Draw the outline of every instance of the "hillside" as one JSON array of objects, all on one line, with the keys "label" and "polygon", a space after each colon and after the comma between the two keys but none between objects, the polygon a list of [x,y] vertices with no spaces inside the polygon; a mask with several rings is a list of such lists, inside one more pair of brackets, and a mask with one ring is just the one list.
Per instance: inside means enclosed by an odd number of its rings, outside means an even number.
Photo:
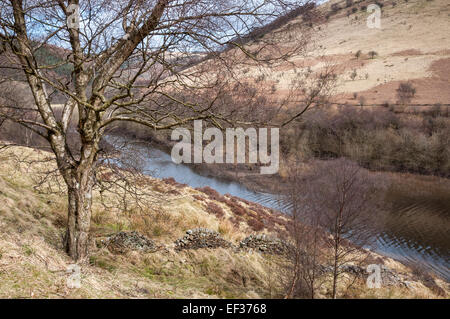
[{"label": "hillside", "polygon": [[[81,288],[71,289],[65,284],[71,273],[66,271],[71,263],[61,246],[65,222],[66,200],[57,191],[56,180],[36,185],[44,166],[51,169],[52,162],[44,161],[50,155],[46,153],[23,147],[12,147],[2,151],[0,165],[0,196],[2,204],[0,211],[0,298],[84,298],[88,297],[107,298],[145,298],[214,297],[241,298],[282,297],[282,291],[284,256],[275,254],[269,244],[257,248],[254,244],[274,237],[247,237],[251,234],[264,233],[273,236],[280,236],[287,219],[279,214],[268,216],[268,211],[260,206],[228,196],[221,196],[209,189],[196,190],[169,180],[145,179],[139,188],[158,201],[140,211],[129,206],[127,210],[119,209],[118,201],[113,205],[115,197],[109,195],[106,206],[100,205],[100,193],[96,192],[93,214],[91,255],[88,261],[81,264]],[[446,284],[440,280],[429,276],[419,275],[394,260],[373,254],[373,258],[381,260],[388,269],[390,284],[378,290],[366,289],[364,280],[360,279],[344,295],[348,298],[376,298],[380,297],[425,298],[443,296],[448,289]],[[207,244],[208,248],[199,248],[195,230],[182,237],[188,229],[199,229],[198,234],[219,232]],[[327,297],[330,292],[329,282],[323,286],[319,296]],[[260,220],[263,225],[259,226],[250,219]],[[22,162],[15,161],[18,154],[22,158]],[[147,246],[151,246],[149,251],[142,249]],[[256,247],[248,250],[242,247]],[[121,237],[127,240],[120,242]]]},{"label": "hillside", "polygon": [[[450,103],[449,87],[450,53],[449,21],[450,5],[447,1],[434,1],[421,0],[417,1],[382,1],[381,29],[370,29],[365,26],[368,14],[361,10],[365,2],[351,6],[331,19],[318,42],[326,51],[326,55],[331,57],[335,56],[341,68],[342,75],[338,91],[342,100],[350,98],[348,93],[358,92],[359,96],[365,96],[367,104],[389,102],[393,104],[396,100],[395,92],[400,81],[411,81],[417,89],[417,94],[412,103],[419,104]],[[379,54],[373,59],[366,57],[369,51],[374,51]],[[350,73],[355,69],[358,75],[354,82],[350,78]],[[347,17],[345,12],[353,8],[359,9],[356,13],[352,13]],[[360,60],[355,58],[355,54],[359,50],[363,51]]]},{"label": "hillside", "polygon": [[[244,67],[237,71],[241,79],[255,80],[261,77],[266,85],[279,95],[285,93],[298,74],[306,70],[317,74],[329,67],[338,75],[337,83],[333,91],[332,102],[359,105],[361,98],[366,106],[387,103],[393,104],[397,103],[396,91],[401,81],[410,81],[416,89],[417,93],[412,101],[414,105],[450,104],[449,76],[450,72],[450,39],[448,35],[449,25],[450,4],[444,0],[402,0],[400,1],[378,1],[381,7],[381,29],[367,27],[366,22],[369,15],[366,10],[369,1],[345,1],[329,1],[317,8],[322,18],[314,22],[312,37],[308,42],[308,47],[300,55],[290,57],[288,61],[265,68]],[[285,50],[292,48],[297,44],[295,34],[302,32],[303,18],[299,17],[279,28],[266,34],[262,38],[276,37]],[[246,48],[251,52],[258,49],[259,40],[247,44]],[[372,51],[376,53],[373,58],[368,53]],[[359,57],[354,56],[360,50]],[[355,78],[350,77],[355,71]]]},{"label": "hillside", "polygon": [[[259,56],[274,54],[261,49],[261,43],[266,39],[275,39],[281,50],[288,52],[304,41],[305,46],[296,55],[290,56],[285,62],[278,62],[268,67],[252,66],[252,60],[230,45],[219,55],[224,59],[228,55],[244,55],[240,61],[233,71],[236,79],[247,80],[266,87],[278,96],[288,95],[290,86],[305,72],[319,73],[330,68],[338,77],[332,93],[331,103],[357,105],[363,104],[367,106],[397,103],[396,90],[401,82],[408,81],[416,88],[416,93],[409,109],[440,104],[444,112],[450,103],[450,37],[448,37],[450,5],[446,0],[381,0],[376,2],[381,7],[381,29],[369,28],[366,23],[369,15],[366,8],[371,2],[364,0],[328,1],[314,9],[314,14],[302,16],[303,10],[294,11],[264,27],[257,29],[246,38],[239,40],[249,53],[258,52]],[[215,54],[180,52],[167,52],[164,58],[176,69],[186,69],[185,73],[194,72],[198,65],[214,59]],[[46,45],[37,52],[38,61],[43,65],[61,63],[53,72],[58,76],[67,77],[72,70],[68,65],[62,63],[68,53],[64,50],[52,45]],[[62,103],[63,98],[54,98],[55,103]],[[311,29],[305,28],[305,24],[311,24]],[[9,70],[1,70],[6,75]],[[374,52],[375,56],[371,57],[370,52]]]}]

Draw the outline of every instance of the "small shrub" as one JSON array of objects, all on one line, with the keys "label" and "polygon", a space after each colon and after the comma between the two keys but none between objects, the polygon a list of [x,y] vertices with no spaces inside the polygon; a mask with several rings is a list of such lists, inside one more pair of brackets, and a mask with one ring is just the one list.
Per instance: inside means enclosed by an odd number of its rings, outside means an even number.
[{"label": "small shrub", "polygon": [[435,103],[437,104],[434,104],[431,108],[429,112],[430,116],[435,117],[442,116],[441,111],[441,104],[439,103]]},{"label": "small shrub", "polygon": [[334,3],[331,5],[331,11],[334,13],[336,13],[342,8],[338,5],[340,4]]},{"label": "small shrub", "polygon": [[378,56],[378,53],[375,51],[371,51],[369,52],[368,53],[368,54],[372,60],[375,56]]},{"label": "small shrub", "polygon": [[219,218],[222,218],[225,214],[225,213],[221,207],[216,204],[212,202],[208,202],[208,203],[206,207],[208,213],[212,214]]},{"label": "small shrub", "polygon": [[247,223],[252,230],[256,231],[260,231],[264,229],[264,225],[261,221],[254,218],[250,218],[247,222]]},{"label": "small shrub", "polygon": [[168,185],[174,186],[178,188],[183,188],[187,186],[188,185],[184,184],[178,182],[172,177],[168,178],[165,178],[161,180]]},{"label": "small shrub", "polygon": [[446,295],[445,291],[438,285],[436,283],[435,279],[431,276],[429,272],[420,265],[416,264],[409,264],[409,265],[412,270],[412,274],[415,278],[417,280],[421,281],[425,286],[438,295],[442,296]]},{"label": "small shrub", "polygon": [[274,83],[271,88],[271,92],[272,94],[276,92],[277,90],[276,86]]},{"label": "small shrub", "polygon": [[206,186],[202,188],[197,188],[195,189],[201,192],[202,192],[207,195],[210,199],[220,201],[222,200],[223,196],[221,195],[215,190],[208,186]]},{"label": "small shrub", "polygon": [[240,216],[244,216],[246,214],[246,210],[243,207],[236,203],[234,203],[231,201],[230,200],[227,204],[230,208],[232,212],[236,215]]},{"label": "small shrub", "polygon": [[238,216],[231,216],[233,217],[229,217],[229,221],[232,223],[233,227],[238,228],[239,228],[240,224],[241,220],[242,222],[242,217]]},{"label": "small shrub", "polygon": [[360,51],[359,49],[355,54],[356,59],[359,59],[362,53],[361,49]]},{"label": "small shrub", "polygon": [[191,196],[196,200],[200,201],[204,201],[205,199],[205,198],[199,195],[194,194],[194,195]]},{"label": "small shrub", "polygon": [[177,196],[182,194],[178,191],[174,189],[170,189],[172,190],[167,191],[166,194],[171,195]]},{"label": "small shrub", "polygon": [[262,74],[258,76],[255,81],[257,82],[255,83],[257,83],[261,82],[265,80],[265,74]]},{"label": "small shrub", "polygon": [[404,105],[410,103],[410,102],[415,95],[416,94],[416,90],[413,86],[411,82],[401,82],[397,90],[397,96],[400,104]]},{"label": "small shrub", "polygon": [[366,100],[364,96],[360,96],[359,99],[359,104],[360,106],[364,106],[366,104]]}]

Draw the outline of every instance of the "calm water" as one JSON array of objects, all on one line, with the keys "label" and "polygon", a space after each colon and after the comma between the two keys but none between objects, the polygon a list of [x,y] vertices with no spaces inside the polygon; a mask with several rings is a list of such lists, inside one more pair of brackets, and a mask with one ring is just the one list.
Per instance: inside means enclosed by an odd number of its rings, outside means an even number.
[{"label": "calm water", "polygon": [[[399,260],[422,264],[425,268],[434,271],[450,282],[450,200],[443,201],[426,199],[402,198],[391,196],[392,206],[391,210],[385,213],[383,225],[378,233],[376,251]],[[285,212],[289,211],[289,205],[279,196],[272,194],[252,191],[236,182],[228,181],[211,176],[203,176],[189,167],[182,164],[178,165],[172,162],[170,155],[158,149],[145,147],[152,158],[144,161],[143,165],[149,175],[161,178],[173,177],[177,182],[188,184],[192,187],[201,187],[208,186],[223,194],[231,194],[259,204]]]}]

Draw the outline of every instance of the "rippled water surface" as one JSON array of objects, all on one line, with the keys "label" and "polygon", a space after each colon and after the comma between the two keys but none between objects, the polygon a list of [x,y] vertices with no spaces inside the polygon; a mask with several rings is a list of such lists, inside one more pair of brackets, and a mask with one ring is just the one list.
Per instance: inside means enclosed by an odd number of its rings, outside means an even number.
[{"label": "rippled water surface", "polygon": [[383,226],[378,236],[378,246],[380,251],[395,258],[410,262],[417,262],[434,271],[450,281],[450,210],[449,199],[445,200],[433,199],[422,199],[412,200],[408,203],[403,202],[400,197],[400,200],[394,202],[393,207],[385,216]]}]

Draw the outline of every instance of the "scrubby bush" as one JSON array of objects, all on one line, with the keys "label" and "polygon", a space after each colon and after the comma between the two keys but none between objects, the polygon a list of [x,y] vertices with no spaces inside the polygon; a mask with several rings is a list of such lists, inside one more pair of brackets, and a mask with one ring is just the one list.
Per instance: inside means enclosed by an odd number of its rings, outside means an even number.
[{"label": "scrubby bush", "polygon": [[223,198],[223,196],[221,195],[215,190],[208,186],[207,186],[200,188],[196,188],[196,190],[197,190],[204,193],[204,194],[208,195],[209,198],[213,200],[221,201]]},{"label": "scrubby bush", "polygon": [[214,215],[219,218],[222,218],[225,214],[224,210],[221,207],[214,203],[210,201],[209,203],[208,201],[206,208],[208,212],[209,213]]},{"label": "scrubby bush", "polygon": [[375,56],[378,56],[378,53],[375,51],[369,51],[368,54],[372,60]]},{"label": "scrubby bush", "polygon": [[338,5],[340,4],[334,3],[331,5],[331,11],[334,13],[336,13],[342,8]]},{"label": "scrubby bush", "polygon": [[400,82],[398,89],[396,90],[397,94],[397,97],[400,104],[405,105],[411,102],[412,98],[414,97],[416,93],[416,89],[414,87],[411,82],[402,82],[401,84]]},{"label": "scrubby bush", "polygon": [[360,96],[359,99],[359,104],[360,106],[364,106],[366,104],[366,100],[364,96]]},{"label": "scrubby bush", "polygon": [[252,230],[256,231],[260,231],[264,229],[264,224],[259,220],[254,218],[250,218],[247,222],[247,223]]},{"label": "scrubby bush", "polygon": [[178,182],[172,177],[168,178],[163,178],[162,181],[167,184],[173,186],[177,187],[178,188],[182,188],[187,186],[188,185],[184,184]]},{"label": "scrubby bush", "polygon": [[202,196],[198,195],[195,194],[191,196],[193,197],[193,198],[198,201],[203,201],[206,199]]}]

